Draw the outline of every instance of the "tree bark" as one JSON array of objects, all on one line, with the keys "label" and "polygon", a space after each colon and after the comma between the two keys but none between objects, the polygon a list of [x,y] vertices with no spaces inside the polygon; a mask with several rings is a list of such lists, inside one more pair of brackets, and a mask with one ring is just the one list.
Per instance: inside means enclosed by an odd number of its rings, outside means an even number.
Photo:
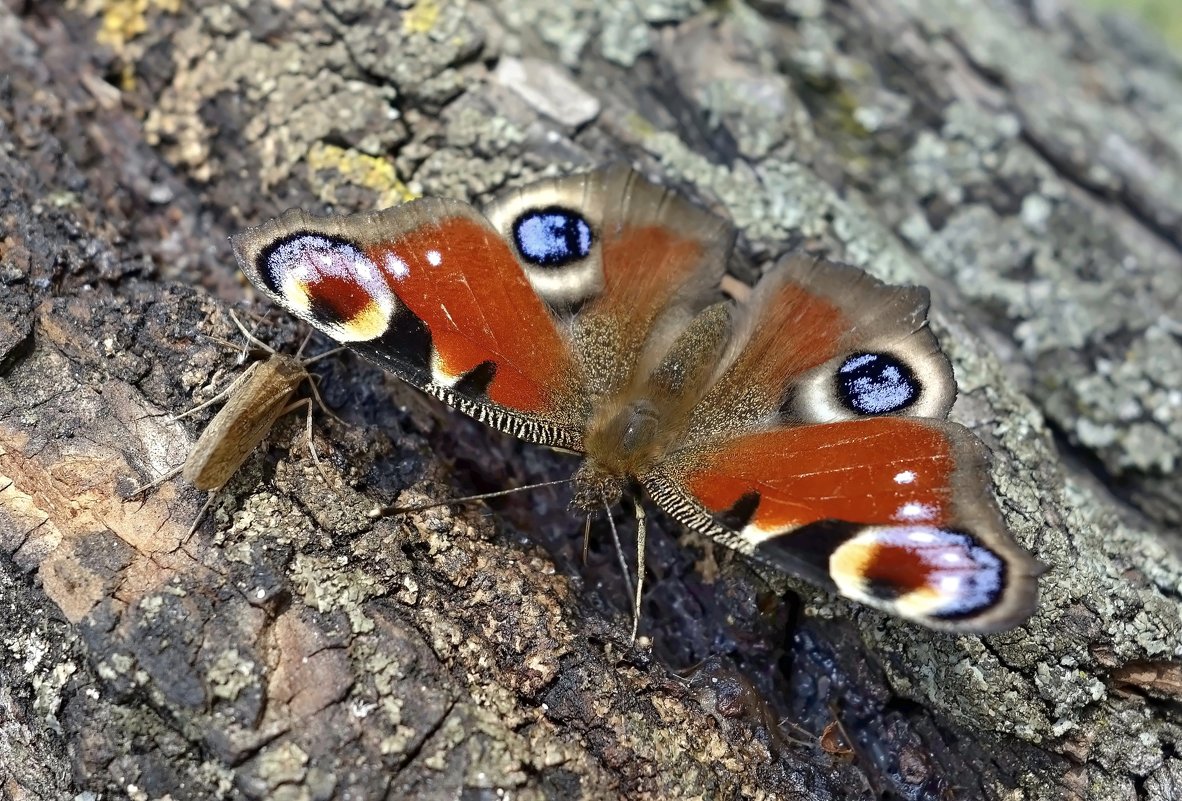
[{"label": "tree bark", "polygon": [[[1182,796],[1182,575],[1177,528],[1182,518],[1182,64],[1135,27],[1054,2],[871,0],[706,3],[701,0],[275,3],[146,1],[0,5],[0,306],[0,629],[0,794],[5,798],[270,798],[1167,799]],[[427,501],[569,476],[569,459],[502,438],[431,404],[347,354],[317,363],[321,392],[340,419],[316,414],[313,463],[298,414],[284,419],[188,533],[204,497],[176,478],[136,501],[127,492],[178,465],[214,410],[171,418],[213,395],[241,370],[228,311],[249,299],[225,238],[290,206],[342,212],[393,204],[415,193],[478,199],[535,176],[624,158],[733,218],[742,236],[732,272],[744,281],[793,246],[853,262],[890,281],[931,286],[934,328],[955,364],[961,394],[952,415],[990,444],[997,495],[1015,535],[1047,565],[1039,611],[1026,627],[990,637],[949,637],[894,620],[791,581],[774,588],[740,559],[658,516],[652,527],[642,641],[629,645],[628,597],[611,545],[600,535],[582,565],[582,522],[567,514],[562,487],[375,521],[366,513],[378,503]],[[291,353],[304,335],[283,313],[269,313],[256,335]]]}]

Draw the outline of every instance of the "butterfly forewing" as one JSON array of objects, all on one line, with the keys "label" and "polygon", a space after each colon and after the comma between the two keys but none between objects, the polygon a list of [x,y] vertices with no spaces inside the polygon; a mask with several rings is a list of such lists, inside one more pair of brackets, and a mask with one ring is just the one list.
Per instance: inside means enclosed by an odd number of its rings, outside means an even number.
[{"label": "butterfly forewing", "polygon": [[636,378],[642,357],[658,358],[681,328],[716,292],[734,238],[730,224],[641,177],[624,164],[584,174],[541,181],[502,197],[488,208],[489,217],[523,263],[534,289],[559,313],[570,316],[574,347],[587,368],[588,389],[597,397],[616,394]]},{"label": "butterfly forewing", "polygon": [[455,201],[424,199],[389,210],[346,217],[317,218],[296,210],[232,240],[243,270],[256,285],[291,312],[413,384],[489,424],[529,440],[579,450],[582,423],[588,413],[581,370],[553,313],[533,290],[512,251],[487,220],[468,205]]}]

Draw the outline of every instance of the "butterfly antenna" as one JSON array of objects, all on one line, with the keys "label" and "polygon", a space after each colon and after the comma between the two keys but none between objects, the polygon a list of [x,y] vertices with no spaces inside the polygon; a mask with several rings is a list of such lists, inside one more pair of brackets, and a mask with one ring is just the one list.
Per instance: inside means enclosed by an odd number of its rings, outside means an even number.
[{"label": "butterfly antenna", "polygon": [[[634,588],[630,572],[628,567],[610,505],[605,502],[604,506],[609,524],[611,534],[622,571],[623,578],[626,584],[630,597],[638,597],[638,590]],[[637,605],[633,607],[633,642],[635,639],[635,634],[638,627]]]},{"label": "butterfly antenna", "polygon": [[589,546],[591,530],[591,514],[588,513],[585,520],[582,554],[582,559],[584,566],[587,564],[589,550]]},{"label": "butterfly antenna", "polygon": [[422,504],[407,506],[393,506],[377,507],[369,513],[369,517],[373,519],[394,514],[412,513],[438,507],[453,505],[501,497],[520,492],[530,491],[541,488],[563,484],[571,482],[573,478],[536,483],[494,492],[459,497]]}]

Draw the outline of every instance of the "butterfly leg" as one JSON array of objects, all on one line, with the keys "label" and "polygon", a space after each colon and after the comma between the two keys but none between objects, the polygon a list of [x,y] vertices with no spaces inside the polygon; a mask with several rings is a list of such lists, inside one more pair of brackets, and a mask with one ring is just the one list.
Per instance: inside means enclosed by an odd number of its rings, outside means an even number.
[{"label": "butterfly leg", "polygon": [[[639,586],[635,590],[631,577],[612,512],[611,507],[605,503],[604,506],[610,530],[617,555],[629,596],[639,599]],[[633,614],[634,613],[632,638],[634,642],[639,620],[638,615],[639,604],[637,600],[634,604]]]},{"label": "butterfly leg", "polygon": [[637,523],[637,579],[633,612],[633,627],[631,637],[633,644],[636,639],[641,612],[641,598],[645,573],[646,525],[646,515],[642,502],[638,499],[634,499],[634,507]]},{"label": "butterfly leg", "polygon": [[589,513],[585,517],[585,522],[583,538],[582,559],[584,566],[587,564],[589,550],[589,546],[591,530],[591,514]]}]

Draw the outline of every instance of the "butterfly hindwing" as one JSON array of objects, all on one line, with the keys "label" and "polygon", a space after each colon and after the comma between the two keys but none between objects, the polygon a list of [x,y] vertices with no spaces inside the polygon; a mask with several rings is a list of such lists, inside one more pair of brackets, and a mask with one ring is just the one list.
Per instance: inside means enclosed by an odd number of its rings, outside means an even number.
[{"label": "butterfly hindwing", "polygon": [[580,451],[582,423],[588,413],[582,373],[563,327],[532,288],[512,250],[487,220],[468,204],[453,200],[421,199],[389,210],[343,217],[316,217],[295,210],[231,240],[244,273],[282,307],[411,383],[491,425],[531,441]]},{"label": "butterfly hindwing", "polygon": [[991,495],[983,447],[969,431],[952,422],[918,418],[883,416],[764,431],[731,438],[708,448],[671,459],[644,482],[652,498],[679,519],[768,564],[823,585],[833,587],[846,596],[938,628],[978,631],[1005,629],[1026,618],[1032,610],[1038,565],[1008,536]]}]

